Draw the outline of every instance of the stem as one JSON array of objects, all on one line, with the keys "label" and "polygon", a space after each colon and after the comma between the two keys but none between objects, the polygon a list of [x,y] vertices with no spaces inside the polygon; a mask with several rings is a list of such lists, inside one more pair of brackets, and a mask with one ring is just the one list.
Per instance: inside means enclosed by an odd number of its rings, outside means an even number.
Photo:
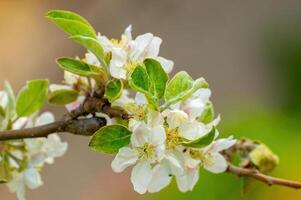
[{"label": "stem", "polygon": [[46,125],[35,127],[16,130],[12,130],[2,131],[0,133],[0,141],[15,139],[34,138],[42,137],[46,137],[51,134],[56,133],[67,132],[76,135],[80,135],[89,136],[91,135],[100,128],[106,125],[106,120],[103,118],[99,118],[93,117],[93,118],[73,120],[75,119],[73,119],[65,121],[59,121],[51,123]]},{"label": "stem", "polygon": [[301,189],[301,182],[294,181],[283,179],[268,176],[259,172],[258,170],[241,168],[242,167],[237,167],[229,163],[228,166],[227,172],[239,176],[250,177],[266,184],[270,186],[275,185],[279,185],[283,186],[297,189]]}]

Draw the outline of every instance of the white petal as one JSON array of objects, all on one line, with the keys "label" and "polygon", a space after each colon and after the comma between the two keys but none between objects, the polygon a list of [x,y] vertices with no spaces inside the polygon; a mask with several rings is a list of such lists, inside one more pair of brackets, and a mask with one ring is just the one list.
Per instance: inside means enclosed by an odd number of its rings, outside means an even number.
[{"label": "white petal", "polygon": [[143,105],[147,104],[147,100],[144,94],[143,94],[139,92],[137,92],[135,96],[135,103],[138,105]]},{"label": "white petal", "polygon": [[209,171],[213,173],[221,173],[225,171],[226,171],[228,164],[227,166],[227,161],[225,159],[221,154],[217,153],[212,153],[211,156],[212,156],[210,161],[209,163],[211,164],[208,164],[204,163],[204,168]]},{"label": "white petal", "polygon": [[179,132],[181,136],[189,140],[194,140],[202,136],[206,133],[208,132],[206,128],[206,130],[200,126],[200,123],[193,121],[194,122],[190,122],[182,123],[179,128]]},{"label": "white petal", "polygon": [[167,118],[167,122],[169,126],[169,128],[176,128],[180,126],[182,124],[188,121],[188,115],[184,112],[180,110],[172,110],[168,113]]},{"label": "white petal", "polygon": [[60,157],[64,155],[68,147],[68,144],[66,142],[62,142],[58,134],[52,134],[48,136],[45,142],[44,150],[46,153],[48,157],[53,158]]},{"label": "white petal", "polygon": [[180,191],[183,192],[192,191],[199,178],[199,167],[191,169],[188,168],[186,169],[184,174],[182,175],[177,175],[176,178],[177,184]]},{"label": "white petal", "polygon": [[85,58],[87,63],[91,65],[98,66],[100,66],[100,63],[97,58],[93,53],[89,52],[85,54]]},{"label": "white petal", "polygon": [[174,64],[175,63],[171,60],[166,59],[162,57],[156,57],[156,60],[158,60],[162,66],[166,73],[170,73],[172,71]]},{"label": "white petal", "polygon": [[133,100],[133,99],[129,97],[129,91],[125,89],[124,89],[120,97],[112,103],[112,107],[116,106],[123,107],[127,104],[134,101]]},{"label": "white petal", "polygon": [[164,163],[158,164],[153,168],[152,177],[148,187],[148,191],[151,193],[158,192],[164,188],[168,185],[169,185],[172,179],[171,173],[169,169],[167,164],[163,162]]},{"label": "white petal", "polygon": [[137,124],[133,130],[133,132],[131,136],[131,144],[135,147],[140,147],[144,145],[145,143],[149,142],[149,138],[150,130],[148,126],[143,122],[142,122],[138,124]]},{"label": "white petal", "polygon": [[128,42],[132,40],[132,25],[129,25],[125,30],[123,36],[124,34],[124,36],[126,40],[126,42]]},{"label": "white petal", "polygon": [[132,51],[130,55],[131,58],[135,60],[142,59],[144,58],[144,54],[146,49],[152,40],[153,38],[153,34],[149,33],[148,33],[141,35],[137,36],[137,37],[134,42]]},{"label": "white petal", "polygon": [[146,161],[141,161],[134,167],[133,168],[131,175],[131,181],[134,187],[134,190],[139,193],[142,194],[143,194],[146,192],[152,177],[152,169],[150,163]]},{"label": "white petal", "polygon": [[159,125],[163,125],[164,123],[164,119],[160,112],[152,110],[148,112],[147,117],[147,121],[149,126],[152,127]]},{"label": "white petal", "polygon": [[13,125],[13,130],[15,130],[20,129],[24,127],[28,121],[28,118],[26,117],[22,117],[18,119]]},{"label": "white petal", "polygon": [[36,169],[32,168],[28,168],[30,169],[25,170],[24,175],[24,180],[26,185],[31,189],[35,189],[42,185],[43,183],[41,179],[41,177],[39,173]]},{"label": "white petal", "polygon": [[128,147],[122,147],[124,148],[120,148],[119,151],[114,159],[111,164],[111,166],[114,172],[119,173],[121,172],[129,166],[130,166],[136,163],[137,159],[138,159],[137,152],[132,149]]},{"label": "white petal", "polygon": [[56,84],[52,84],[49,86],[49,90],[51,91],[62,90],[69,90],[72,88],[68,85]]},{"label": "white petal", "polygon": [[113,47],[113,45],[111,41],[105,36],[98,34],[97,37],[98,40],[101,44],[105,52],[107,52],[111,51],[111,50]]},{"label": "white petal", "polygon": [[161,42],[162,44],[162,39],[156,36],[155,35],[148,46],[147,45],[146,51],[144,56],[147,57],[157,57],[159,53]]},{"label": "white petal", "polygon": [[236,142],[236,140],[231,136],[227,138],[219,139],[213,142],[211,149],[212,152],[219,152],[227,149],[233,146]]},{"label": "white petal", "polygon": [[114,47],[113,49],[112,47],[112,58],[110,62],[110,72],[113,77],[119,79],[125,79],[126,77],[126,71],[123,67],[126,63],[126,52],[121,48]]},{"label": "white petal", "polygon": [[162,124],[161,126],[157,126],[151,129],[151,130],[148,136],[149,136],[149,142],[155,146],[160,145],[165,143],[166,137],[165,130]]},{"label": "white petal", "polygon": [[[67,71],[64,71],[64,77],[66,84],[71,85],[72,85],[77,82],[77,81],[79,77],[79,76]],[[69,88],[70,90],[70,87]]]},{"label": "white petal", "polygon": [[35,126],[40,126],[45,125],[51,123],[55,121],[54,115],[50,112],[46,112],[42,114],[36,119]]},{"label": "white petal", "polygon": [[167,153],[166,152],[165,158],[168,162],[170,169],[173,175],[174,174],[179,174],[179,175],[183,174],[184,170],[185,164],[184,156],[182,152],[177,150],[173,150],[175,151],[171,151]]},{"label": "white petal", "polygon": [[8,101],[8,96],[6,92],[4,91],[0,91],[0,106],[4,108],[6,108],[7,105],[9,100]]}]

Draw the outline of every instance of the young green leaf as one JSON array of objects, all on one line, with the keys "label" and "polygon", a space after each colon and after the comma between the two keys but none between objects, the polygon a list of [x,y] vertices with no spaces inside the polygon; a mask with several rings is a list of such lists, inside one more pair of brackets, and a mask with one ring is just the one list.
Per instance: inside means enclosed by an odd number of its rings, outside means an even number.
[{"label": "young green leaf", "polygon": [[65,89],[61,89],[63,90],[56,90],[50,93],[49,93],[48,97],[48,101],[50,104],[57,105],[65,105],[73,102],[77,99],[79,94],[78,91]]},{"label": "young green leaf", "polygon": [[75,13],[69,11],[57,10],[52,10],[47,13],[47,17],[58,26],[63,30],[70,35],[80,35],[92,37],[92,38],[96,38],[96,33],[92,26],[82,17]]},{"label": "young green leaf", "polygon": [[200,117],[199,116],[198,121],[206,124],[212,121],[214,117],[214,110],[212,102],[208,102],[205,107],[205,108],[202,113]]},{"label": "young green leaf", "polygon": [[129,85],[135,90],[144,94],[148,100],[148,102],[156,108],[157,108],[157,98],[150,92],[151,90],[151,85],[150,78],[146,70],[146,69],[141,66],[137,66],[131,75],[131,79],[129,81]]},{"label": "young green leaf", "polygon": [[117,79],[116,80],[112,80],[107,83],[106,86],[105,94],[104,94],[107,99],[111,102],[112,102],[119,98],[122,93],[123,87],[123,82],[121,80]]},{"label": "young green leaf", "polygon": [[204,78],[200,78],[194,81],[192,79],[187,73],[182,71],[182,72],[177,73],[173,79],[167,84],[167,87],[165,93],[165,104],[163,104],[160,108],[161,112],[167,108],[171,105],[184,100],[188,98],[194,93],[198,90],[202,88],[208,88],[208,84],[205,80]]},{"label": "young green leaf", "polygon": [[163,97],[168,79],[169,79],[168,75],[162,67],[160,63],[157,60],[149,58],[144,60],[144,64],[145,66],[151,82],[154,87],[154,91],[153,92],[154,96],[158,98],[159,100],[162,96]]},{"label": "young green leaf", "polygon": [[43,106],[45,101],[47,97],[48,87],[49,83],[48,80],[32,80],[27,82],[26,86],[23,87],[20,91],[17,98],[16,105],[16,111],[18,116],[21,117],[29,116],[30,115],[37,111]]},{"label": "young green leaf", "polygon": [[203,136],[192,141],[183,141],[182,145],[187,147],[200,148],[204,147],[210,144],[214,139],[215,135],[215,132],[216,130],[214,126],[208,133]]},{"label": "young green leaf", "polygon": [[129,144],[130,142],[131,132],[125,127],[121,125],[109,125],[111,126],[106,126],[100,129],[96,132],[95,132],[90,141],[89,146],[96,151],[97,151],[109,154],[113,154],[117,153],[119,149]]},{"label": "young green leaf", "polygon": [[165,101],[169,101],[172,99],[174,99],[186,92],[190,89],[192,88],[194,80],[191,77],[188,73],[184,71],[181,71],[177,73],[169,82],[166,89],[165,96],[164,94]]},{"label": "young green leaf", "polygon": [[106,64],[104,60],[104,55],[103,48],[97,39],[95,39],[91,37],[79,35],[75,35],[70,37],[72,40],[80,44],[90,51],[96,56],[99,61],[103,66],[104,67],[106,67]]},{"label": "young green leaf", "polygon": [[8,116],[7,116],[9,119],[13,117],[15,113],[16,102],[14,93],[12,88],[9,82],[7,81],[5,81],[4,84],[4,89],[6,92],[8,96],[8,103],[7,110]]},{"label": "young green leaf", "polygon": [[58,65],[64,70],[78,75],[83,76],[89,77],[98,76],[98,73],[94,70],[93,70],[92,66],[91,66],[84,62],[83,61],[71,58],[59,58],[57,61]]}]

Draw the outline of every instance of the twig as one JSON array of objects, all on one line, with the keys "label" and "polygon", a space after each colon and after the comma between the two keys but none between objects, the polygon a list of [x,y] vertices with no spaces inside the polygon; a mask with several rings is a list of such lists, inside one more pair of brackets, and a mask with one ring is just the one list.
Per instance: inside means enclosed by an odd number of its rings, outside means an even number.
[{"label": "twig", "polygon": [[251,169],[247,169],[235,166],[230,163],[229,163],[227,171],[228,172],[235,175],[239,176],[250,177],[257,180],[262,182],[270,186],[275,185],[279,185],[297,189],[301,189],[301,182],[294,181],[283,179],[273,177],[263,174],[257,170]]},{"label": "twig", "polygon": [[46,137],[51,134],[56,133],[66,132],[77,135],[82,135],[87,136],[91,135],[100,128],[106,125],[106,121],[104,118],[100,118],[92,117],[94,118],[80,119],[76,120],[72,119],[65,121],[59,121],[51,123],[46,125],[30,128],[15,130],[1,131],[0,134],[0,141],[15,139],[33,138],[42,137]]}]

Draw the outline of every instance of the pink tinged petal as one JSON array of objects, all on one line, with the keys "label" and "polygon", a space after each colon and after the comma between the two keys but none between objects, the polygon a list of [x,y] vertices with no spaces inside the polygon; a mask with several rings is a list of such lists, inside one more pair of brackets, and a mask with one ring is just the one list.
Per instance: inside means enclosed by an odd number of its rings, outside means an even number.
[{"label": "pink tinged petal", "polygon": [[151,129],[149,134],[148,135],[148,139],[149,143],[153,144],[155,146],[164,144],[166,139],[166,136],[164,127],[161,125],[162,126],[157,126]]},{"label": "pink tinged petal", "polygon": [[125,170],[127,167],[135,164],[138,158],[137,153],[136,151],[128,147],[122,147],[124,148],[120,148],[119,151],[114,159],[111,164],[111,166],[114,172],[119,173]]},{"label": "pink tinged petal", "polygon": [[151,193],[158,192],[164,188],[169,185],[172,179],[172,176],[170,176],[171,173],[168,167],[167,163],[163,162],[161,164],[157,164],[153,169],[152,174],[152,178],[150,182],[148,187],[148,191]]},{"label": "pink tinged petal", "polygon": [[172,71],[174,64],[175,63],[171,60],[166,59],[162,57],[156,57],[156,60],[159,61],[166,73],[170,73]]},{"label": "pink tinged petal", "polygon": [[212,153],[211,156],[213,156],[209,159],[211,159],[208,163],[210,164],[204,163],[204,168],[209,171],[213,173],[221,173],[226,171],[228,164],[227,166],[227,161],[225,159],[221,154],[217,153]]},{"label": "pink tinged petal", "polygon": [[69,112],[76,109],[77,108],[84,102],[85,98],[84,96],[79,96],[76,101],[75,101],[71,103],[66,105],[66,108]]},{"label": "pink tinged petal", "polygon": [[131,175],[131,181],[134,187],[134,190],[139,193],[142,194],[146,193],[147,190],[150,182],[152,178],[152,169],[150,163],[147,161],[141,161],[134,167],[133,168]]},{"label": "pink tinged petal", "polygon": [[143,122],[141,122],[135,126],[133,130],[133,134],[131,136],[131,143],[133,146],[134,147],[140,147],[144,145],[144,144],[149,142],[149,138],[150,130],[147,125]]},{"label": "pink tinged petal", "polygon": [[219,139],[213,142],[211,147],[211,151],[214,152],[218,152],[228,149],[233,146],[236,142],[236,140],[232,138],[234,137],[232,136],[231,136],[227,138]]},{"label": "pink tinged petal", "polygon": [[197,167],[198,168],[189,169],[189,168],[184,171],[186,172],[182,175],[177,175],[176,177],[177,185],[180,191],[183,192],[192,191],[197,182],[199,178],[199,168]]},{"label": "pink tinged petal", "polygon": [[43,183],[41,179],[41,177],[39,173],[36,169],[32,168],[27,169],[24,173],[24,180],[26,185],[31,189],[35,189],[41,186],[42,184],[43,186]]},{"label": "pink tinged petal", "polygon": [[159,53],[161,42],[162,44],[162,39],[156,36],[155,35],[147,47],[144,53],[144,57],[157,57]]}]

